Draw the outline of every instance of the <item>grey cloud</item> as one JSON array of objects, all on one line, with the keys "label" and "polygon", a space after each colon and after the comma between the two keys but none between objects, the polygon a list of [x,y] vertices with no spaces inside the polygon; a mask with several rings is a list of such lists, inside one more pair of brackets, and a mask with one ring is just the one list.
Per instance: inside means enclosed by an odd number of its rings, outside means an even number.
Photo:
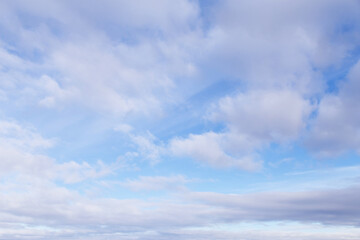
[{"label": "grey cloud", "polygon": [[[27,192],[17,192],[19,185],[10,192],[0,192],[1,196],[0,207],[1,211],[0,218],[1,222],[7,219],[10,223],[15,224],[20,222],[29,226],[44,226],[47,234],[52,234],[51,229],[57,229],[59,236],[67,236],[79,240],[87,237],[96,239],[108,235],[110,239],[122,236],[126,239],[131,235],[136,239],[166,239],[202,239],[212,233],[216,235],[222,233],[215,230],[206,230],[218,224],[253,222],[271,222],[275,221],[294,222],[302,222],[306,224],[318,223],[337,226],[341,225],[358,227],[360,223],[359,215],[360,211],[358,204],[360,197],[360,190],[358,186],[332,190],[322,190],[303,192],[273,192],[249,194],[225,194],[201,192],[189,192],[182,195],[180,199],[154,200],[147,201],[134,199],[88,198],[68,189],[57,187],[49,183],[40,182],[36,184],[26,184],[21,187]],[[234,236],[244,237],[246,239],[259,239],[263,236],[270,236],[257,232],[233,233],[225,231],[224,239],[230,239]],[[279,232],[275,231],[269,234],[283,240],[295,233]],[[307,239],[324,239],[330,235],[314,233]],[[349,239],[360,234],[354,230],[346,233],[343,239]],[[26,229],[12,230],[21,236]],[[188,227],[205,229],[205,231],[199,231],[188,229]],[[4,229],[0,228],[0,236],[5,236]],[[304,233],[300,231],[299,236],[305,237]],[[34,230],[33,235],[39,234]],[[23,239],[14,237],[9,239]]]},{"label": "grey cloud", "polygon": [[255,221],[293,221],[316,222],[324,224],[360,226],[360,208],[358,203],[360,200],[360,188],[357,186],[349,188],[332,190],[325,190],[302,192],[270,192],[242,195],[230,195],[215,193],[194,193],[193,198],[199,201],[213,206],[222,207],[226,213],[222,217],[228,221],[254,220]]},{"label": "grey cloud", "polygon": [[192,239],[201,240],[232,240],[236,239],[243,240],[261,240],[269,238],[279,240],[287,240],[292,239],[297,240],[301,240],[305,239],[310,240],[336,240],[340,239],[347,240],[357,239],[360,235],[358,231],[350,232],[345,230],[341,230],[335,233],[331,233],[321,232],[316,232],[306,233],[298,231],[272,231],[264,230],[258,229],[260,230],[241,230],[237,231],[215,230],[184,230],[164,231],[157,233],[152,233],[141,235],[135,239],[156,240],[166,240],[170,239],[179,240],[188,240]]},{"label": "grey cloud", "polygon": [[[327,79],[323,79],[322,71],[343,64],[346,55],[355,48],[359,38],[358,32],[360,25],[359,3],[355,1],[340,2],[336,1],[304,1],[291,4],[282,1],[274,0],[265,2],[256,1],[225,1],[217,4],[218,9],[214,14],[210,27],[206,34],[205,44],[201,50],[207,58],[201,63],[212,69],[211,74],[243,83],[244,92],[223,98],[219,102],[217,109],[211,109],[213,118],[227,126],[222,132],[208,132],[201,134],[191,134],[185,139],[176,138],[170,143],[173,153],[182,156],[189,156],[214,166],[236,167],[249,170],[259,168],[260,161],[256,161],[256,151],[261,150],[271,143],[286,143],[297,140],[302,137],[309,122],[311,114],[316,108],[314,99],[325,91]],[[348,141],[338,133],[341,139],[333,144],[328,141],[337,135],[327,137],[327,131],[320,132],[319,137],[334,150]],[[335,34],[347,26],[348,31],[339,37]],[[309,148],[315,148],[321,141],[314,141]],[[351,132],[353,129],[348,128],[341,132]],[[207,145],[212,146],[210,150]]]},{"label": "grey cloud", "polygon": [[[213,23],[213,27],[208,34],[208,51],[211,55],[209,62],[212,67],[219,70],[221,74],[246,83],[248,87],[260,89],[289,87],[305,94],[321,93],[324,87],[322,77],[319,71],[329,66],[336,66],[343,61],[348,51],[355,48],[359,38],[358,31],[360,27],[359,8],[358,1],[314,1],[289,2],[274,0],[265,2],[259,1],[224,1],[218,6]],[[350,26],[349,31],[336,37],[335,33],[346,26]]]},{"label": "grey cloud", "polygon": [[[106,0],[100,3],[96,1],[78,1],[75,3],[69,0],[67,4],[78,10],[78,11],[95,25],[101,24],[101,27],[106,29],[106,24],[115,24],[124,31],[128,32],[133,30],[146,28],[155,31],[161,31],[165,34],[177,34],[177,30],[188,30],[191,23],[197,20],[199,12],[196,2],[184,0],[178,1],[174,3],[166,0],[156,0],[148,1],[142,0],[134,2]],[[111,29],[114,33],[115,29]]]},{"label": "grey cloud", "polygon": [[305,142],[305,145],[318,156],[327,157],[332,157],[350,150],[360,151],[359,147],[360,143],[360,115],[359,104],[360,100],[358,92],[360,91],[360,61],[352,67],[352,68],[348,76],[348,80],[342,84],[338,94],[329,94],[324,96],[319,105],[317,117],[312,124],[309,135]]}]

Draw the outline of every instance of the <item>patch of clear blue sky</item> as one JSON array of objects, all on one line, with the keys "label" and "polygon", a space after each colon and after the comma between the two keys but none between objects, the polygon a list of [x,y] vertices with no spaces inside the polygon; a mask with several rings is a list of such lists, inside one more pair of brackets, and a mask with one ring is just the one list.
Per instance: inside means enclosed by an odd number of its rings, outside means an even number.
[{"label": "patch of clear blue sky", "polygon": [[327,86],[325,93],[330,93],[337,94],[339,90],[339,85],[343,82],[347,80],[347,76],[351,68],[360,58],[360,46],[355,46],[344,58],[340,65],[341,66],[331,66],[322,72]]},{"label": "patch of clear blue sky", "polygon": [[333,41],[339,41],[339,45],[344,42],[348,44],[352,47],[346,52],[346,54],[337,65],[333,65],[322,71],[322,73],[326,82],[327,89],[326,89],[325,93],[337,93],[339,89],[339,84],[346,80],[347,75],[352,66],[360,59],[360,47],[358,44],[360,37],[356,34],[359,30],[353,21],[344,21],[344,23],[338,26],[338,28],[334,31],[333,36]]},{"label": "patch of clear blue sky", "polygon": [[198,0],[199,5],[200,9],[200,15],[202,19],[202,26],[205,31],[210,28],[210,27],[212,23],[212,19],[213,19],[215,15],[214,12],[216,8],[214,7],[219,4],[220,1],[218,0]]}]

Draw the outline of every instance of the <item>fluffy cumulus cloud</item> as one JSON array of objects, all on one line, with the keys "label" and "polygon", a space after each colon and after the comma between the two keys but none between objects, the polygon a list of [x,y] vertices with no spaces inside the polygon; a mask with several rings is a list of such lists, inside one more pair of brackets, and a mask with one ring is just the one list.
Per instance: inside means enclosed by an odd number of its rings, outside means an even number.
[{"label": "fluffy cumulus cloud", "polygon": [[212,119],[227,122],[229,130],[238,133],[237,135],[246,135],[249,139],[254,138],[261,142],[263,140],[270,140],[280,142],[290,139],[295,139],[300,131],[305,127],[305,123],[311,111],[311,103],[296,92],[287,90],[272,91],[255,91],[243,94],[239,94],[234,97],[227,97],[219,101],[219,110],[213,114]]},{"label": "fluffy cumulus cloud", "polygon": [[261,164],[259,161],[254,161],[253,156],[241,155],[238,157],[233,155],[232,152],[227,152],[223,149],[232,143],[227,141],[227,135],[214,133],[215,132],[210,132],[200,135],[191,135],[185,139],[173,139],[170,144],[170,149],[173,154],[180,156],[189,156],[193,158],[209,164],[214,167],[226,168],[227,167],[236,167],[241,169],[250,170],[256,170],[260,168]]},{"label": "fluffy cumulus cloud", "polygon": [[174,153],[178,155],[188,155],[205,162],[207,162],[214,166],[227,167],[237,167],[248,170],[253,170],[257,169],[261,166],[261,162],[252,156],[254,151],[262,148],[271,143],[285,143],[296,139],[305,127],[309,116],[313,108],[310,102],[296,92],[287,90],[279,90],[267,91],[259,90],[239,94],[234,97],[226,97],[220,100],[218,105],[210,118],[215,121],[224,122],[227,126],[225,131],[221,133],[208,132],[201,135],[191,135],[186,139],[176,139],[171,142],[171,148]]},{"label": "fluffy cumulus cloud", "polygon": [[[217,107],[212,109],[210,120],[222,123],[226,126],[225,131],[218,133],[209,132],[198,135],[191,135],[186,139],[175,139],[171,144],[174,153],[178,155],[186,155],[209,163],[214,166],[235,166],[245,169],[253,169],[259,166],[259,161],[254,158],[254,151],[260,150],[272,143],[286,143],[302,137],[313,111],[317,111],[317,97],[326,90],[327,80],[322,72],[328,69],[342,64],[351,50],[355,49],[359,36],[360,20],[358,16],[358,3],[354,1],[339,2],[335,1],[313,3],[309,1],[302,1],[289,5],[282,1],[254,2],[224,1],[214,15],[214,26],[207,32],[208,55],[213,56],[206,62],[223,75],[234,78],[241,82],[245,91],[219,100]],[[332,121],[347,127],[345,122],[327,115],[322,116],[328,109],[330,114],[335,114],[340,118],[347,118],[352,115],[349,110],[345,113],[333,113],[342,109],[337,96],[325,95],[319,107],[319,124],[315,123],[312,140],[308,145],[310,149],[320,148],[321,140],[314,140],[322,137],[324,146],[332,152],[351,141],[353,145],[348,148],[354,148],[355,141],[342,136],[354,131],[348,127],[337,128],[322,121]],[[320,130],[326,125],[340,130],[330,132]],[[338,146],[331,147],[338,142],[342,142]],[[335,143],[332,139],[339,138]]]}]

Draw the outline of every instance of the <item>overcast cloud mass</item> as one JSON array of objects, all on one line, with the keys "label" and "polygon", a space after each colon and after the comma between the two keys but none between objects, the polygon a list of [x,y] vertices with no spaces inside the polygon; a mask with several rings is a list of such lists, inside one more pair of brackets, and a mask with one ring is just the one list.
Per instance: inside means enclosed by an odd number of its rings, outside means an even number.
[{"label": "overcast cloud mass", "polygon": [[360,4],[359,0],[267,0],[208,0],[134,0],[96,0],[2,0],[0,4],[0,239],[13,240],[35,239],[108,240],[235,240],[347,240],[360,239]]}]

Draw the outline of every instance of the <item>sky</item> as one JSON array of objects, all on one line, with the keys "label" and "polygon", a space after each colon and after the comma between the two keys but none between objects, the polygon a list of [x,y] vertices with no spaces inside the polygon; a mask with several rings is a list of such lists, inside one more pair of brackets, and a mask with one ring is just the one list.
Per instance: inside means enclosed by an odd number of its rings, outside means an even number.
[{"label": "sky", "polygon": [[360,2],[356,0],[243,0],[137,0],[133,1],[117,0],[1,0],[0,5],[0,239],[13,240],[104,240],[304,240],[360,240]]}]

